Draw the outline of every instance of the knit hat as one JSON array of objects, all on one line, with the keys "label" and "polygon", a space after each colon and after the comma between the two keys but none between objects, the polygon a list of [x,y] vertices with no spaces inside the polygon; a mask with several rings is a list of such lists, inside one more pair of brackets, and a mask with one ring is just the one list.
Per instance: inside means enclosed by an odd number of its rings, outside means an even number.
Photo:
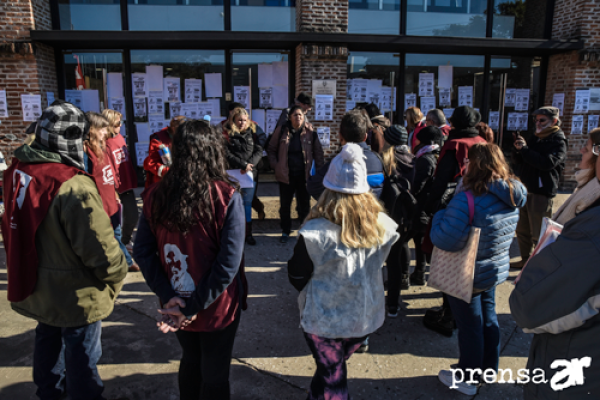
[{"label": "knit hat", "polygon": [[476,110],[470,107],[466,106],[461,106],[456,108],[449,119],[455,129],[462,129],[474,127],[481,121],[481,117],[480,113]]},{"label": "knit hat", "polygon": [[441,146],[444,136],[441,130],[438,127],[428,126],[419,131],[417,134],[417,138],[419,142],[426,145],[431,144],[436,144]]},{"label": "knit hat", "polygon": [[394,146],[404,145],[408,145],[408,134],[406,128],[400,125],[392,125],[384,131],[383,135],[385,140],[390,144]]},{"label": "knit hat", "polygon": [[370,191],[370,187],[367,181],[367,174],[366,165],[364,159],[365,157],[363,151],[359,145],[354,143],[348,143],[343,147],[341,152],[333,159],[325,176],[322,184],[327,188],[333,191],[348,194],[362,194]]},{"label": "knit hat", "polygon": [[72,104],[61,100],[55,100],[52,105],[44,110],[37,124],[35,141],[46,147],[50,150],[59,154],[65,164],[84,170],[83,139],[88,134],[89,128],[89,123],[81,110]]}]

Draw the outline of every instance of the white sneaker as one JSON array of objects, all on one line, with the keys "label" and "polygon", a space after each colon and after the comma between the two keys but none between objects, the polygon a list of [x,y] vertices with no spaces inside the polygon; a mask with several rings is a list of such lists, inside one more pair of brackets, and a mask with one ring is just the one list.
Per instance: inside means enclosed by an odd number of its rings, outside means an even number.
[{"label": "white sneaker", "polygon": [[452,372],[448,370],[441,370],[438,374],[438,378],[443,384],[452,389],[454,389],[463,394],[468,395],[473,395],[477,394],[478,385],[474,385],[463,382],[457,382],[453,384],[452,376],[453,376]]}]

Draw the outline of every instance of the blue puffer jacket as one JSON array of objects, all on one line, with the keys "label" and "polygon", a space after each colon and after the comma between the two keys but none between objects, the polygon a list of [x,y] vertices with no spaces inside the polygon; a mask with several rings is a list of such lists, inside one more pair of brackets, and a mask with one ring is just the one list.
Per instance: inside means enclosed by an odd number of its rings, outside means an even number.
[{"label": "blue puffer jacket", "polygon": [[[527,199],[527,192],[524,186],[518,181],[512,181],[514,205],[511,199],[509,187],[505,181],[498,180],[488,185],[488,193],[474,197],[475,209],[473,221],[473,226],[481,228],[480,240],[477,255],[474,280],[474,290],[487,290],[505,281],[508,277],[510,260],[509,251],[519,217],[518,208],[523,207]],[[432,243],[439,248],[446,251],[459,251],[465,247],[470,230],[469,221],[469,208],[466,194],[462,192],[454,196],[447,208],[436,213],[433,220],[431,232]]]}]

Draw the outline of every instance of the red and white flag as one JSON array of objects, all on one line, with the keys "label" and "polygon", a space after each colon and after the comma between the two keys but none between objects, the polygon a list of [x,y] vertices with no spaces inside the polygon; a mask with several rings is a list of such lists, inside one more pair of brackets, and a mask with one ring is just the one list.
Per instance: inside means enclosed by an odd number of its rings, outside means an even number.
[{"label": "red and white flag", "polygon": [[72,56],[77,60],[77,66],[75,70],[75,74],[77,90],[82,90],[86,88],[85,85],[85,79],[84,81],[82,70],[80,65],[79,56],[75,55]]}]

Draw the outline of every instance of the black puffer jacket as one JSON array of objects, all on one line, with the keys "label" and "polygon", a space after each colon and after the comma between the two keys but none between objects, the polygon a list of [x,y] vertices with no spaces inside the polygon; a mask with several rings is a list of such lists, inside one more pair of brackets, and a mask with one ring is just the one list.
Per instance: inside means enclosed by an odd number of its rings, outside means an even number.
[{"label": "black puffer jacket", "polygon": [[229,165],[229,169],[246,169],[248,164],[253,164],[253,170],[255,170],[257,165],[262,158],[263,148],[255,141],[251,130],[247,129],[244,133],[237,133],[232,136],[226,136],[226,147],[227,151],[226,156]]},{"label": "black puffer jacket", "polygon": [[559,130],[543,139],[541,139],[534,135],[526,139],[527,145],[520,150],[513,149],[513,157],[517,173],[522,182],[526,187],[529,193],[544,195],[550,197],[554,197],[557,192],[560,176],[565,167],[565,163],[567,148],[567,141],[562,130]]}]

